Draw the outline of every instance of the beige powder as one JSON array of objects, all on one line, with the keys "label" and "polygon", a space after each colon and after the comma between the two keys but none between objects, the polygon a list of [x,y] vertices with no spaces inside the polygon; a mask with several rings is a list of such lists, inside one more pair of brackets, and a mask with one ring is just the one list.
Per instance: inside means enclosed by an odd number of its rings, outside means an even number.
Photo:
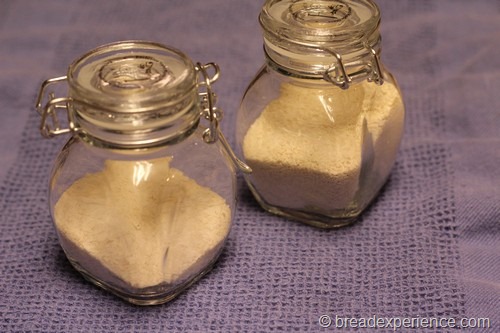
[{"label": "beige powder", "polygon": [[[70,242],[65,251],[72,250],[68,255],[82,264],[94,264],[108,270],[124,283],[135,288],[144,288],[164,283],[171,284],[188,279],[199,273],[211,262],[230,231],[231,209],[223,198],[208,188],[201,186],[178,170],[169,166],[170,159],[165,158],[145,162],[121,161],[107,161],[103,171],[87,175],[74,183],[64,192],[55,206],[54,212],[55,222],[63,242]],[[92,274],[92,267],[83,267],[88,271]]]},{"label": "beige powder", "polygon": [[[393,163],[376,157],[381,150],[395,151],[399,144],[403,119],[403,105],[397,88],[389,83],[379,86],[373,83],[365,82],[351,86],[346,92],[334,87],[312,89],[288,83],[282,84],[279,97],[271,102],[250,127],[243,141],[243,152],[246,160],[253,170],[252,182],[259,193],[268,203],[275,206],[301,210],[310,209],[327,214],[338,209],[344,209],[353,202],[360,186],[360,175],[363,164],[371,163],[382,172],[388,172]],[[396,130],[384,131],[387,127],[396,127]]]}]

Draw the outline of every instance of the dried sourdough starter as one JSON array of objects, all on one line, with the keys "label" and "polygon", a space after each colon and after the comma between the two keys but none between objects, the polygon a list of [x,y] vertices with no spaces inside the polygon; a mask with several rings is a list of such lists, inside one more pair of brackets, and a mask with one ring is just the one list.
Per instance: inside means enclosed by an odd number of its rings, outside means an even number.
[{"label": "dried sourdough starter", "polygon": [[[370,163],[380,174],[388,174],[393,163],[377,158],[378,150],[396,151],[399,144],[403,119],[403,106],[397,87],[387,82],[381,86],[368,82],[352,85],[346,92],[334,87],[311,89],[288,83],[282,84],[279,97],[269,103],[265,109],[250,127],[243,141],[243,152],[246,160],[253,170],[252,181],[260,195],[271,205],[295,209],[313,209],[327,213],[337,209],[345,209],[353,200],[360,186],[360,176],[363,163]],[[398,130],[384,131],[384,126],[395,126]]]},{"label": "dried sourdough starter", "polygon": [[69,242],[66,247],[71,250],[69,255],[83,266],[90,265],[96,269],[101,267],[103,276],[107,270],[127,284],[135,288],[143,288],[165,283],[169,284],[184,280],[201,271],[212,260],[227,236],[230,228],[231,213],[230,208],[223,198],[208,188],[201,186],[178,170],[169,166],[170,159],[166,158],[145,162],[123,161],[106,161],[105,169],[99,173],[88,174],[71,185],[63,194],[55,206],[54,212],[55,222],[63,242]]}]

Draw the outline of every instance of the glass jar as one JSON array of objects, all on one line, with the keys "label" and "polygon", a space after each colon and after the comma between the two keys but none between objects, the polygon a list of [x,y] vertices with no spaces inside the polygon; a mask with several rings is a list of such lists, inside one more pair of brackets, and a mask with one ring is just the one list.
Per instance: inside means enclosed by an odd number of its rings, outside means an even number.
[{"label": "glass jar", "polygon": [[[230,230],[235,210],[235,169],[230,157],[235,158],[218,127],[222,112],[215,107],[215,96],[210,85],[220,76],[217,64],[196,65],[184,54],[173,48],[146,41],[125,41],[102,46],[82,56],[70,65],[66,76],[45,81],[40,90],[36,108],[42,117],[41,132],[46,138],[66,133],[73,134],[56,159],[50,182],[50,210],[62,248],[72,265],[87,279],[99,286],[135,304],[150,305],[169,301],[211,269],[222,250]],[[61,87],[56,83],[67,83],[67,97],[58,97],[47,89]],[[67,123],[61,123],[60,111],[67,114]]]},{"label": "glass jar", "polygon": [[394,78],[380,60],[380,11],[371,0],[336,1],[286,0],[269,0],[264,5],[259,17],[263,32],[266,62],[246,90],[237,116],[236,137],[239,151],[253,171],[245,178],[255,198],[266,211],[319,227],[328,228],[343,226],[352,223],[374,199],[386,181],[395,160],[403,132],[404,106],[399,87]]}]

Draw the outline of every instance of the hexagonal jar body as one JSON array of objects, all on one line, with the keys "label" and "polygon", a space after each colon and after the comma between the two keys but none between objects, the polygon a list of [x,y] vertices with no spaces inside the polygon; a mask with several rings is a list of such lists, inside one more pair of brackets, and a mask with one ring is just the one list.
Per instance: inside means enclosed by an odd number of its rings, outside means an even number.
[{"label": "hexagonal jar body", "polygon": [[238,113],[236,137],[239,151],[253,171],[245,179],[256,199],[266,211],[319,227],[330,228],[351,224],[374,199],[387,179],[396,157],[404,126],[404,106],[398,83],[380,60],[379,10],[371,0],[346,1],[272,0],[265,4],[260,15],[260,22],[264,32],[265,64],[246,90]]}]

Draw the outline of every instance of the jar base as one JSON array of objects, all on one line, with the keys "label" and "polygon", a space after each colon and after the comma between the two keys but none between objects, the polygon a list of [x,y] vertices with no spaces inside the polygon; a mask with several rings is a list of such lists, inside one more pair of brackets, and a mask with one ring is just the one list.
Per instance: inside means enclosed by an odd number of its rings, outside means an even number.
[{"label": "jar base", "polygon": [[328,215],[306,211],[271,205],[264,200],[253,187],[249,184],[250,189],[254,197],[262,208],[269,213],[294,220],[317,228],[330,229],[345,227],[356,222],[362,211],[354,210],[339,210],[338,214],[334,215]]},{"label": "jar base", "polygon": [[105,282],[95,277],[86,271],[78,262],[68,258],[68,259],[71,264],[84,278],[84,279],[132,304],[143,306],[158,305],[166,303],[174,299],[209,272],[213,269],[218,259],[218,256],[213,260],[198,274],[192,278],[174,287],[171,285],[162,285],[139,289],[133,292],[128,292]]}]

